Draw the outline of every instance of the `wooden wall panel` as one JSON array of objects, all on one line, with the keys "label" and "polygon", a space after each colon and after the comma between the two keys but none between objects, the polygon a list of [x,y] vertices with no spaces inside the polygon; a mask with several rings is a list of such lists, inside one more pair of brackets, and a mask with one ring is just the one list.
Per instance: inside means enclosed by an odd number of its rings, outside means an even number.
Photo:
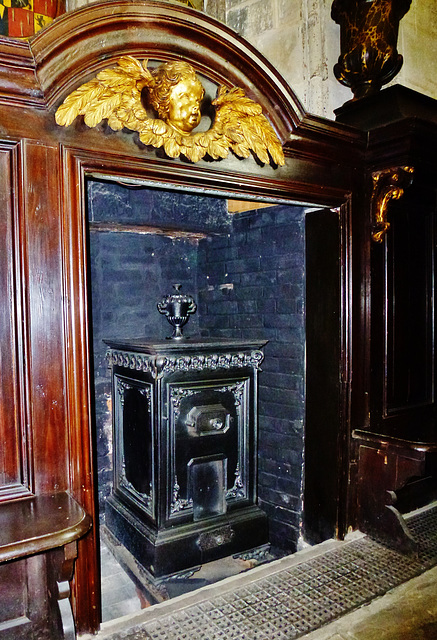
[{"label": "wooden wall panel", "polygon": [[305,277],[306,281],[306,374],[305,459],[304,528],[306,540],[313,544],[345,533],[339,521],[339,513],[343,499],[340,493],[342,466],[338,443],[340,435],[344,430],[342,411],[342,381],[347,376],[342,366],[342,353],[345,347],[345,332],[346,314],[342,313],[345,303],[342,290],[341,237],[341,216],[336,210],[310,211],[305,219],[306,263]]},{"label": "wooden wall panel", "polygon": [[[65,365],[66,369],[66,394],[69,430],[70,472],[70,489],[74,497],[98,523],[97,505],[95,501],[95,475],[93,465],[93,441],[95,437],[91,423],[89,323],[88,310],[88,292],[91,286],[88,282],[86,225],[83,159],[72,150],[63,148],[60,153],[62,160],[62,207],[64,283],[64,304],[66,335]],[[78,630],[82,632],[91,632],[99,627],[100,617],[100,585],[98,561],[98,526],[94,526],[90,533],[78,542],[78,553],[72,590],[72,598]]]},{"label": "wooden wall panel", "polygon": [[16,192],[14,170],[17,164],[18,154],[17,145],[0,145],[0,171],[2,178],[0,185],[0,287],[2,294],[0,308],[0,442],[9,444],[0,448],[0,502],[30,495],[32,489],[31,440],[27,428],[23,362],[24,358],[22,329],[23,323],[22,291],[20,273],[20,251],[18,220],[18,203],[15,197]]},{"label": "wooden wall panel", "polygon": [[63,313],[62,260],[60,223],[58,213],[59,203],[58,149],[24,140],[22,144],[21,191],[21,211],[23,218],[22,241],[24,249],[23,268],[26,280],[26,297],[28,341],[27,367],[29,374],[29,400],[31,408],[30,419],[34,435],[35,492],[44,493],[68,489],[68,443],[64,401],[64,356]]},{"label": "wooden wall panel", "polygon": [[386,303],[385,323],[387,328],[384,333],[386,361],[385,360],[384,417],[406,410],[433,405],[434,399],[434,390],[433,385],[435,364],[434,359],[435,318],[434,299],[435,237],[435,212],[426,208],[420,201],[420,193],[415,192],[413,186],[400,203],[394,203],[391,221],[391,233],[387,234],[387,241],[385,247],[385,275],[386,289],[384,299]]},{"label": "wooden wall panel", "polygon": [[44,554],[39,554],[26,559],[11,561],[0,566],[0,599],[1,603],[0,618],[0,640],[27,640],[31,638],[38,638],[43,639],[48,637],[48,631],[45,627],[49,618],[49,606],[46,585],[46,558]]}]

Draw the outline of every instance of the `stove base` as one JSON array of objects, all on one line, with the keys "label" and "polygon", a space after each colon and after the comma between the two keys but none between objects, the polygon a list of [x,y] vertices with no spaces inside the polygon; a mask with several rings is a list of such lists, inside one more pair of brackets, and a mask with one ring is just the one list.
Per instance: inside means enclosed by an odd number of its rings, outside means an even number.
[{"label": "stove base", "polygon": [[171,575],[185,571],[192,571],[203,564],[224,557],[244,552],[268,543],[268,523],[266,514],[256,506],[241,508],[234,512],[230,511],[225,515],[163,529],[157,530],[147,525],[120,501],[113,495],[108,498],[106,505],[106,526],[152,577],[161,579]]}]

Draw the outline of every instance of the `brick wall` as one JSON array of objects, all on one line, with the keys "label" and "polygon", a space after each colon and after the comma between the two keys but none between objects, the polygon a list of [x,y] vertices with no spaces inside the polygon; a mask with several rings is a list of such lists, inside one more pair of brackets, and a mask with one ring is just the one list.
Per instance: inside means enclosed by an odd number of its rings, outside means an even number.
[{"label": "brick wall", "polygon": [[270,538],[273,545],[295,551],[300,527],[303,442],[305,338],[304,329],[304,230],[303,211],[301,207],[278,206],[234,215],[232,232],[222,237],[208,239],[200,243],[198,272],[200,325],[203,335],[268,339],[260,378],[259,401],[259,488],[260,505],[269,515]]},{"label": "brick wall", "polygon": [[[171,333],[171,328],[164,316],[157,313],[156,304],[166,294],[171,292],[173,282],[182,283],[182,290],[195,296],[197,287],[197,241],[190,237],[178,236],[177,230],[184,231],[222,232],[229,228],[230,217],[224,200],[162,190],[128,188],[103,182],[90,181],[88,191],[88,216],[90,224],[90,265],[94,363],[95,410],[99,502],[102,518],[104,513],[104,502],[112,487],[112,431],[110,378],[105,359],[106,349],[103,339],[141,337],[164,338]],[[195,314],[190,320],[189,333],[198,333],[199,316]],[[170,235],[162,235],[162,229],[167,229]]]}]

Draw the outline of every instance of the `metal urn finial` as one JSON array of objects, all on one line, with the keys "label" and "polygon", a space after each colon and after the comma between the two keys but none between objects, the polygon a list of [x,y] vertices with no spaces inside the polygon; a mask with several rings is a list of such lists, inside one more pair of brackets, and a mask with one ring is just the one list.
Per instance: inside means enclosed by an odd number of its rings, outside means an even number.
[{"label": "metal urn finial", "polygon": [[174,330],[172,336],[168,336],[169,339],[179,340],[184,339],[182,328],[188,321],[190,315],[195,313],[197,309],[197,305],[191,295],[180,292],[182,284],[174,284],[175,293],[164,296],[161,302],[157,304],[158,311],[166,316],[169,323],[173,326]]}]

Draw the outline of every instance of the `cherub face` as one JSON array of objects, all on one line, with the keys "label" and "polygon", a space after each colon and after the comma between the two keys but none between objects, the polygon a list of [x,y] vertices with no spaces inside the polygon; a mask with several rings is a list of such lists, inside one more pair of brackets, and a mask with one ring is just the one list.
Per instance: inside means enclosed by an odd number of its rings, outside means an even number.
[{"label": "cherub face", "polygon": [[204,95],[204,89],[199,81],[187,78],[184,78],[175,85],[170,91],[167,123],[180,133],[185,135],[191,132],[200,122],[201,116],[200,105]]}]

